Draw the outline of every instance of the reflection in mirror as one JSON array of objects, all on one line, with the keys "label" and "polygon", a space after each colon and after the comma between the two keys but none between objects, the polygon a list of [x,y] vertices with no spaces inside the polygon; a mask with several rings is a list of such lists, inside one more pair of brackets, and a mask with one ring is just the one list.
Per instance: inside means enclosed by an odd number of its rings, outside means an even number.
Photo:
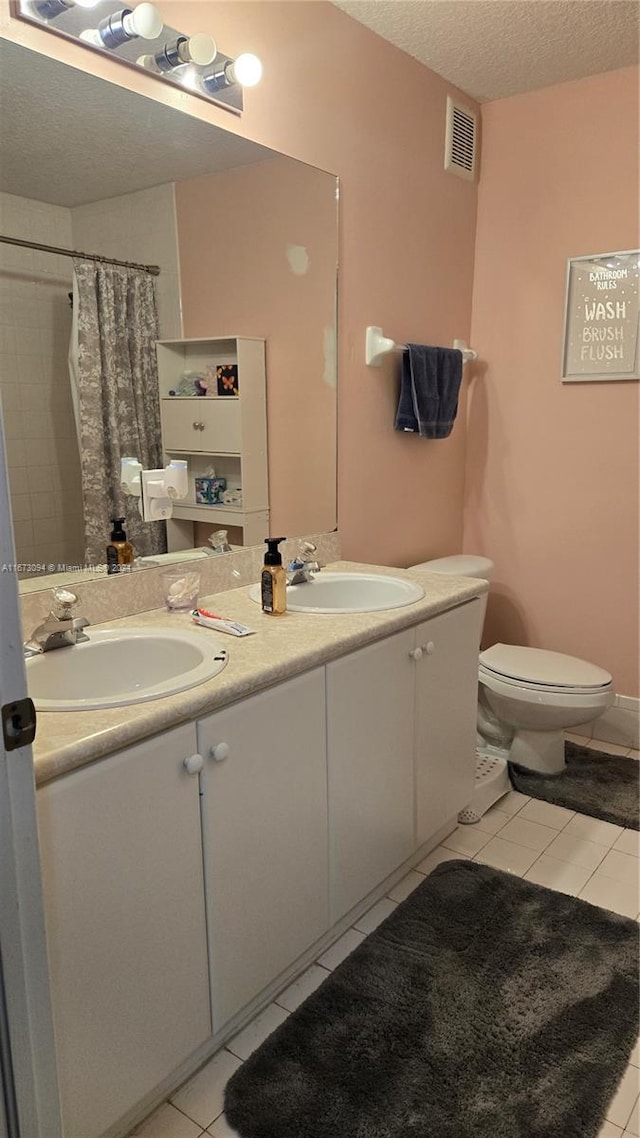
[{"label": "reflection in mirror", "polygon": [[[275,532],[291,535],[332,530],[336,524],[336,340],[337,194],[335,177],[8,42],[0,40],[0,177],[1,233],[22,240],[161,268],[154,280],[160,345],[151,348],[153,380],[146,379],[149,402],[159,397],[162,423],[161,460],[186,459],[190,476],[187,497],[176,503],[165,535],[170,556],[178,558],[225,547],[214,535],[223,528],[232,547],[254,543]],[[27,576],[66,570],[65,566],[101,565],[99,552],[87,550],[87,501],[96,509],[80,474],[87,436],[79,443],[69,370],[74,284],[74,259],[28,247],[0,244],[0,389],[5,423],[17,558]],[[111,475],[113,502],[105,502],[104,549],[109,541],[109,517],[122,513]],[[138,507],[131,497],[125,506],[128,516]],[[41,91],[56,92],[56,99],[42,100]],[[73,115],[60,115],[59,106],[73,107]]]}]

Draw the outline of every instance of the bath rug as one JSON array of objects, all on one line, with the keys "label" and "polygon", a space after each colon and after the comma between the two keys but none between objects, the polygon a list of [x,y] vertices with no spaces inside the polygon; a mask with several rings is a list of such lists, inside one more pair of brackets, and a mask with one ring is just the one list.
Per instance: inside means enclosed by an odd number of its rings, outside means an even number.
[{"label": "bath rug", "polygon": [[558,775],[546,777],[509,764],[511,780],[516,790],[524,794],[627,828],[640,829],[640,764],[632,759],[593,750],[565,741],[566,770]]},{"label": "bath rug", "polygon": [[468,860],[443,863],[401,904],[245,1062],[226,1084],[226,1119],[242,1138],[596,1138],[634,1044],[638,1027],[638,927],[634,921]]}]

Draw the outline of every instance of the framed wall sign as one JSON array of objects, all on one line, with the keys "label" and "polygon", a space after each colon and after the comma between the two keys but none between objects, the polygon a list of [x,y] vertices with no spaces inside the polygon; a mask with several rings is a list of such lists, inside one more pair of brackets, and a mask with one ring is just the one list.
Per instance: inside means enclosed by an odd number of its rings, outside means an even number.
[{"label": "framed wall sign", "polygon": [[639,379],[639,298],[640,252],[635,250],[585,256],[569,259],[567,277],[562,382],[579,382]]}]

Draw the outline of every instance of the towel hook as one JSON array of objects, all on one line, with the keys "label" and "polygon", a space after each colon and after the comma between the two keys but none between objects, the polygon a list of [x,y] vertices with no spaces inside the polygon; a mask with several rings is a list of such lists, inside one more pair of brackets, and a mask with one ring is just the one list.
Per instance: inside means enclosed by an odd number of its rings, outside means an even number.
[{"label": "towel hook", "polygon": [[[393,339],[385,337],[380,327],[368,326],[366,330],[365,351],[365,361],[368,366],[381,366],[384,355],[395,350],[406,350],[406,345],[396,343]],[[463,363],[467,363],[477,359],[477,352],[469,348],[464,341],[457,339],[453,341],[453,348],[461,351],[463,358]]]}]

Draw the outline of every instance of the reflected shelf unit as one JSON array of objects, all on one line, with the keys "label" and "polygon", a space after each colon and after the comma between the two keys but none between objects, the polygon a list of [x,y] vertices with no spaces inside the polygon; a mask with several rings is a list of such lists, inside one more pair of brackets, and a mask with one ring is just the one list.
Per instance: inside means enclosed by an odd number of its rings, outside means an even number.
[{"label": "reflected shelf unit", "polygon": [[[265,348],[265,339],[239,336],[156,341],[162,429],[162,443],[165,456],[185,458],[188,464],[189,488],[187,497],[174,505],[172,518],[167,525],[169,551],[194,547],[194,523],[199,521],[221,528],[241,527],[243,545],[258,544],[269,534]],[[206,369],[234,364],[238,370],[238,395],[220,395],[215,392],[202,396],[170,396],[169,391],[177,389],[184,372],[204,373]],[[227,489],[242,488],[242,505],[196,504],[195,480],[208,474],[213,467],[216,477],[226,478]]]}]

